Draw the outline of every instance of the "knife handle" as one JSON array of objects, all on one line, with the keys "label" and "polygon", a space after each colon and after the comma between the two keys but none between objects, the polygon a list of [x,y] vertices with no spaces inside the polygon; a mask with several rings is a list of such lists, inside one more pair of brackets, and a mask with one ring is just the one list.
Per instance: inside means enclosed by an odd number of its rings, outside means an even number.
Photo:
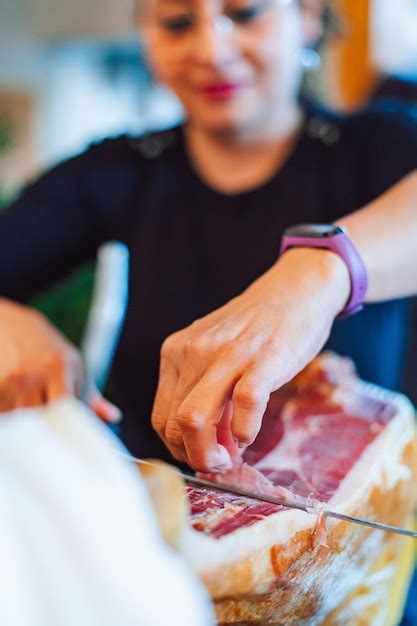
[{"label": "knife handle", "polygon": [[84,368],[84,375],[81,398],[84,402],[88,401],[93,384],[101,391],[106,382],[123,325],[128,303],[129,253],[127,246],[119,242],[109,242],[100,247],[98,253],[95,280],[91,305],[81,346],[81,352]]}]

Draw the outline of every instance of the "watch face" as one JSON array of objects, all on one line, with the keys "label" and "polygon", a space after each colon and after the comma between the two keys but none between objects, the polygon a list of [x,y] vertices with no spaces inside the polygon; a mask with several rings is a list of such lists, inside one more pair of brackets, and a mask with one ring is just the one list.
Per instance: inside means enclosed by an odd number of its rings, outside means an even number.
[{"label": "watch face", "polygon": [[285,231],[285,235],[290,237],[323,238],[332,237],[343,232],[342,228],[331,224],[300,224],[289,228]]}]

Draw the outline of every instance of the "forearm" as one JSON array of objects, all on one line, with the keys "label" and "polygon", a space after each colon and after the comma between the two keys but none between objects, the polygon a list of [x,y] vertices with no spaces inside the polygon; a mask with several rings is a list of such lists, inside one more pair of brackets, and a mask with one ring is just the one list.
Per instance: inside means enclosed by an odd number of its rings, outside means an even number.
[{"label": "forearm", "polygon": [[366,207],[347,216],[338,221],[339,225],[346,227],[352,240],[360,253],[367,269],[369,282],[366,302],[374,302],[409,296],[417,294],[417,170]]},{"label": "forearm", "polygon": [[[314,248],[295,248],[289,250],[267,271],[238,296],[222,307],[166,339],[161,352],[160,376],[152,417],[153,426],[177,459],[204,471],[224,471],[230,468],[235,452],[233,445],[242,448],[252,443],[258,434],[271,393],[290,380],[309,363],[325,344],[335,319],[344,308],[349,298],[351,283],[347,265],[339,255],[331,251]],[[417,256],[417,174],[413,174],[372,204],[340,221],[346,227],[364,260],[369,274],[369,302],[417,293],[417,273],[414,269]]]}]

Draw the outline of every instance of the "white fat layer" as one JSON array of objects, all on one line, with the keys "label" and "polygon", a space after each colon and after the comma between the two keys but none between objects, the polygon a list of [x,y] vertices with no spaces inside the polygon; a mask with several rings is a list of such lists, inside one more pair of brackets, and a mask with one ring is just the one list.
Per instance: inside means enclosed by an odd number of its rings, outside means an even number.
[{"label": "white fat layer", "polygon": [[[367,383],[360,383],[361,388],[371,396],[393,404],[397,409],[397,414],[367,448],[352,469],[347,475],[330,501],[327,506],[342,512],[354,511],[355,506],[366,500],[367,495],[376,484],[388,489],[401,480],[409,478],[410,470],[400,462],[403,450],[410,440],[415,437],[414,410],[411,404],[404,396],[387,392]],[[316,527],[317,515],[295,510],[288,510],[271,515],[251,526],[241,528],[223,537],[216,539],[190,528],[184,533],[182,548],[183,554],[193,568],[200,573],[224,564],[232,563],[249,555],[260,549],[284,543],[299,530]],[[335,523],[332,519],[327,521],[328,525]]]},{"label": "white fat layer", "polygon": [[[387,612],[387,604],[390,598],[389,587],[396,568],[390,563],[377,571],[372,573],[373,562],[368,555],[378,555],[384,551],[384,538],[382,533],[370,533],[359,549],[352,553],[348,546],[340,553],[330,555],[326,575],[320,577],[320,594],[321,604],[313,616],[299,622],[296,626],[318,626],[333,611],[339,607],[347,597],[359,587],[363,588],[362,593],[337,613],[334,624],[343,625],[355,623],[360,615],[368,608],[378,607],[378,614],[368,626],[382,626],[381,615],[385,616]],[[315,587],[317,574],[315,567],[305,567],[301,594],[307,593]],[[310,556],[306,555],[300,560],[305,562]]]},{"label": "white fat layer", "polygon": [[[284,542],[294,533],[298,530],[315,527],[317,516],[296,510],[288,510],[271,515],[250,526],[240,528],[229,534],[217,539],[189,527],[184,534],[182,548],[183,555],[193,568],[198,572],[213,568],[221,564],[231,563],[247,555],[267,546]],[[247,530],[251,531],[249,536]]]},{"label": "white fat layer", "polygon": [[368,393],[377,394],[384,400],[393,403],[397,409],[397,416],[390,421],[372,443],[366,449],[342,482],[328,504],[328,508],[335,508],[339,511],[345,511],[354,508],[355,504],[364,500],[371,487],[379,485],[383,490],[391,490],[399,481],[411,479],[411,470],[401,462],[402,453],[409,442],[416,437],[415,418],[414,409],[410,402],[403,396],[383,391],[376,387],[363,383]]}]

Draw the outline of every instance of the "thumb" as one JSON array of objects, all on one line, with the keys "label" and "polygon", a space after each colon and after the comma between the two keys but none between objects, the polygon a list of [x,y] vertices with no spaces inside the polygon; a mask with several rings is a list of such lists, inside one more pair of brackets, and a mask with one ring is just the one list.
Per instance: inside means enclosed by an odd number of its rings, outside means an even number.
[{"label": "thumb", "polygon": [[122,413],[120,409],[116,406],[104,398],[97,388],[93,388],[90,393],[89,400],[89,405],[91,409],[95,412],[98,417],[107,423],[114,424],[120,422],[122,418]]}]

